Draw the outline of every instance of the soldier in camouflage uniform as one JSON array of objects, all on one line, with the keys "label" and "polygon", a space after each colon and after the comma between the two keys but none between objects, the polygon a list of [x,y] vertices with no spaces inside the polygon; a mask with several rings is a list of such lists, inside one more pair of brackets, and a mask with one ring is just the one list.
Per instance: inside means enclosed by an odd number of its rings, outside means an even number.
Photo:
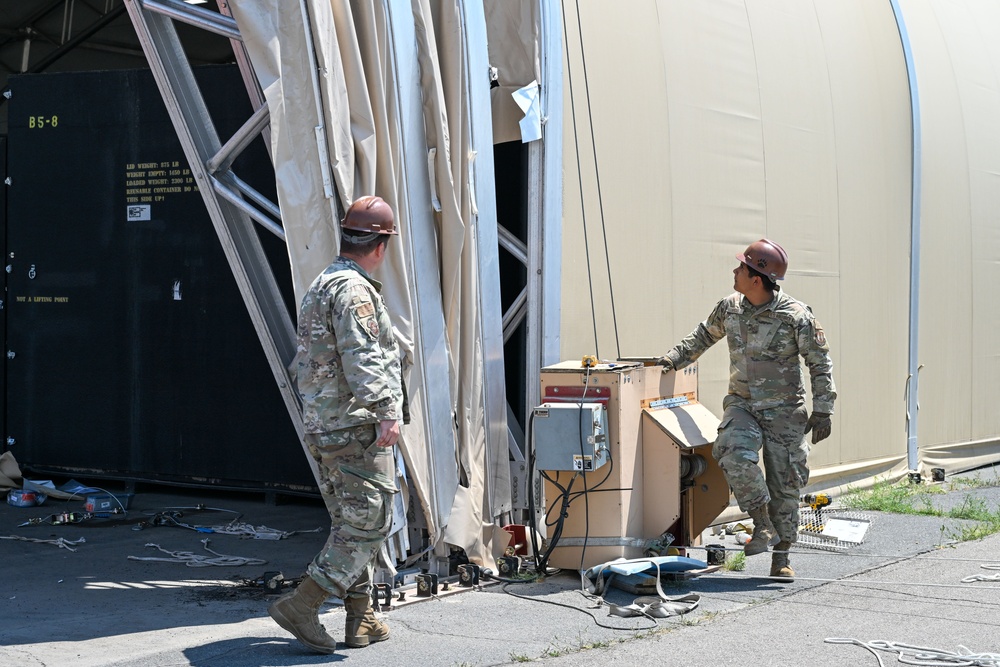
[{"label": "soldier in camouflage uniform", "polygon": [[307,575],[295,590],[279,599],[268,610],[273,619],[315,652],[332,653],[337,645],[318,620],[318,610],[328,596],[343,598],[347,615],[344,643],[355,648],[388,638],[390,628],[373,614],[370,604],[374,563],[390,531],[396,474],[394,451],[403,414],[400,353],[380,291],[382,285],[369,275],[384,261],[388,240],[396,233],[391,207],[379,197],[360,197],[348,210],[342,223],[341,254],[312,284],[303,299],[299,315],[297,356],[291,365],[302,401],[306,445],[319,468],[321,493],[332,519],[328,542],[307,568]]},{"label": "soldier in camouflage uniform", "polygon": [[[808,306],[781,292],[775,281],[784,279],[788,257],[779,244],[763,239],[750,245],[738,258],[741,262],[734,272],[736,292],[720,301],[706,320],[658,361],[668,370],[682,369],[697,359],[712,345],[726,336],[730,353],[730,382],[713,454],[726,476],[741,509],[754,520],[754,534],[744,548],[747,555],[765,552],[776,536],[779,540],[772,557],[771,576],[789,580],[795,575],[789,564],[788,549],[797,540],[799,493],[809,480],[807,458],[810,448],[803,435],[812,430],[812,445],[829,436],[836,393],[826,335]],[[800,355],[810,371],[814,409],[807,419]],[[757,465],[763,448],[765,476]]]}]

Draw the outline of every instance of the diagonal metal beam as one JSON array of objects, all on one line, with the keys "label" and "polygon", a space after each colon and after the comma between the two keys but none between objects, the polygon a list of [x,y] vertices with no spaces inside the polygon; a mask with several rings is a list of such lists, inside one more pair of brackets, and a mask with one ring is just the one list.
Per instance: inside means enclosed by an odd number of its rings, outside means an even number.
[{"label": "diagonal metal beam", "polygon": [[208,171],[213,174],[228,170],[232,163],[256,138],[269,123],[270,117],[267,105],[261,105],[251,117],[221,148],[218,153],[211,157],[206,164]]},{"label": "diagonal metal beam", "polygon": [[144,9],[234,40],[242,40],[238,28],[234,20],[227,16],[182,2],[178,0],[139,0]]},{"label": "diagonal metal beam", "polygon": [[303,430],[300,407],[286,368],[295,353],[295,329],[248,213],[244,208],[218,196],[206,164],[223,148],[170,17],[145,10],[141,0],[125,0],[125,4],[197,184],[274,376],[294,426],[301,441]]},{"label": "diagonal metal beam", "polygon": [[41,72],[60,59],[95,34],[115,20],[125,12],[125,6],[120,6],[103,15],[92,24],[55,50],[30,67],[27,71],[31,73]]}]

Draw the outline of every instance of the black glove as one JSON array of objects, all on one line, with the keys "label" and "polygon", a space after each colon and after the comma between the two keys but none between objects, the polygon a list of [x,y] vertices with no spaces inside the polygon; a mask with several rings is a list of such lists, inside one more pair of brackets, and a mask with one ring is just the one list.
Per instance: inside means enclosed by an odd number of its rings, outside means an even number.
[{"label": "black glove", "polygon": [[656,364],[664,368],[664,372],[672,371],[676,369],[671,359],[668,356],[664,356],[657,359]]},{"label": "black glove", "polygon": [[812,444],[816,444],[830,436],[832,427],[831,414],[814,411],[809,417],[805,430],[805,433],[812,431]]}]

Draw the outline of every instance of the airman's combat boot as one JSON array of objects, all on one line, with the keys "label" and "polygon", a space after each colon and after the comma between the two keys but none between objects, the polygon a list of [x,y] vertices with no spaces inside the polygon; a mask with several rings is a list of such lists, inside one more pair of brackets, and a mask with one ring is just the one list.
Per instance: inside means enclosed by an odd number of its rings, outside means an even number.
[{"label": "airman's combat boot", "polygon": [[771,521],[768,512],[767,505],[765,504],[753,510],[749,510],[748,513],[754,524],[754,531],[752,537],[744,546],[744,552],[748,556],[766,552],[772,539],[776,536],[776,530]]},{"label": "airman's combat boot", "polygon": [[389,626],[376,617],[371,607],[370,598],[366,596],[349,596],[344,601],[347,614],[345,628],[345,643],[350,647],[354,648],[367,647],[370,643],[386,640],[389,636]]},{"label": "airman's combat boot", "polygon": [[281,627],[292,634],[302,643],[317,653],[332,654],[336,648],[336,641],[328,634],[318,618],[318,610],[329,595],[317,582],[307,575],[293,592],[283,595],[269,607],[268,613]]},{"label": "airman's combat boot", "polygon": [[794,570],[790,567],[788,550],[790,549],[792,543],[785,541],[781,541],[775,547],[772,557],[770,576],[779,578],[783,581],[793,582],[795,574]]}]

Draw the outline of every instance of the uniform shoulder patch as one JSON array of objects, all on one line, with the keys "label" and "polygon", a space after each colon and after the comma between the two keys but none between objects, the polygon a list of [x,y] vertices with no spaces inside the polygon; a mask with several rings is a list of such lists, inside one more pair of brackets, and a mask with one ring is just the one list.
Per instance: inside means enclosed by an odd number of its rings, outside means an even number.
[{"label": "uniform shoulder patch", "polygon": [[373,339],[378,339],[380,332],[378,322],[375,316],[376,310],[370,294],[363,288],[358,288],[353,297],[350,307],[355,320],[362,329]]},{"label": "uniform shoulder patch", "polygon": [[827,344],[827,341],[824,330],[818,322],[814,322],[814,336],[816,344],[824,348]]}]

